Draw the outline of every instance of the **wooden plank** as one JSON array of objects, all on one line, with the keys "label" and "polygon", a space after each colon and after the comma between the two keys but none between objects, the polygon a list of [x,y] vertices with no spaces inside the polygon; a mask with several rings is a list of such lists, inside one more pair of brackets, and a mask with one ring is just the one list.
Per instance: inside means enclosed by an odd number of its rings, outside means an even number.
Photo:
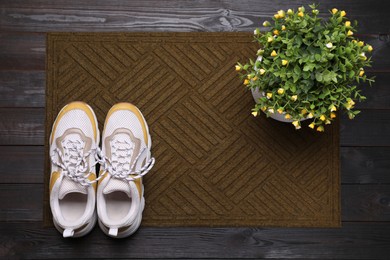
[{"label": "wooden plank", "polygon": [[13,33],[5,33],[1,32],[0,35],[0,70],[45,70],[45,50],[46,46],[45,39],[45,34],[41,34],[31,33],[27,34]]},{"label": "wooden plank", "polygon": [[[0,107],[45,107],[45,72],[41,71],[0,71]],[[369,77],[376,76],[376,81],[371,88],[367,83],[362,83],[362,92],[367,98],[366,102],[358,103],[357,107],[361,109],[390,109],[390,73],[378,73],[368,72]]]},{"label": "wooden plank", "polygon": [[0,107],[45,107],[45,72],[41,71],[0,71]]},{"label": "wooden plank", "polygon": [[40,108],[18,108],[14,109],[10,108],[0,108],[0,145],[43,145],[44,141],[44,109]]},{"label": "wooden plank", "polygon": [[18,184],[27,183],[43,183],[44,157],[44,146],[0,146],[0,177],[1,183],[20,183]]},{"label": "wooden plank", "polygon": [[37,221],[42,219],[43,213],[43,184],[0,184],[0,196],[1,200],[0,207],[0,221]]},{"label": "wooden plank", "polygon": [[362,184],[390,184],[390,147],[342,147],[340,151],[341,159],[341,176],[343,184],[351,183]]},{"label": "wooden plank", "polygon": [[375,76],[375,83],[370,87],[367,81],[366,83],[361,83],[362,94],[368,98],[363,102],[355,104],[357,108],[362,109],[390,109],[390,73],[370,73],[370,72],[366,74],[370,77]]},{"label": "wooden plank", "polygon": [[[0,145],[44,145],[44,109],[40,108],[17,108],[13,109],[7,108],[0,108]],[[350,120],[343,114],[341,124],[341,135],[340,142],[341,146],[390,146],[390,113],[386,110],[369,109],[371,110],[363,110],[354,120]]]},{"label": "wooden plank", "polygon": [[[383,221],[390,221],[390,185],[350,185],[346,184],[342,186],[342,221],[370,221],[374,222]],[[3,184],[0,184],[0,196],[2,203],[0,203],[0,221],[38,221],[42,219],[42,214],[43,184]]]},{"label": "wooden plank", "polygon": [[[341,184],[390,184],[390,147],[342,147],[340,152],[341,160]],[[43,179],[44,156],[44,150],[43,146],[0,146],[0,178],[2,183],[42,183]]]},{"label": "wooden plank", "polygon": [[390,221],[390,185],[342,185],[342,219],[345,221]]},{"label": "wooden plank", "polygon": [[238,259],[242,258],[283,259],[287,258],[308,259],[387,259],[390,240],[390,225],[386,223],[344,223],[342,228],[337,229],[263,228],[141,228],[132,236],[126,239],[116,240],[106,237],[97,226],[86,239],[65,239],[53,228],[42,228],[41,222],[31,223],[0,223],[0,257],[7,258],[79,258],[172,258],[229,258]]},{"label": "wooden plank", "polygon": [[[75,1],[71,3],[63,1],[16,1],[2,1],[2,14],[0,22],[4,31],[32,31],[36,32],[57,31],[127,31],[131,30],[146,31],[251,31],[263,21],[270,18],[278,9],[295,8],[302,5],[302,1],[294,0],[287,4],[283,1],[268,1],[260,4],[255,0],[240,1],[228,0],[214,2],[210,1],[181,1],[179,5],[176,0],[164,1],[153,0],[149,1],[112,1],[108,3],[102,0],[96,1]],[[321,16],[328,16],[328,10],[334,7],[346,10],[350,19],[355,19],[359,21],[359,33],[390,33],[390,18],[388,17],[389,3],[379,0],[368,1],[362,0],[356,0],[352,2],[338,0],[340,1],[322,1],[319,7]],[[308,5],[312,1],[303,1]]]},{"label": "wooden plank", "polygon": [[382,57],[390,57],[390,34],[367,34],[365,35],[356,35],[357,38],[362,41],[373,46],[374,50],[371,54],[372,61],[372,68],[367,68],[367,71],[382,72],[389,72],[390,66],[390,60]]},{"label": "wooden plank", "polygon": [[390,115],[389,110],[363,110],[360,114],[356,116],[356,118],[352,120],[347,119],[347,115],[343,115],[342,120],[340,131],[341,133],[340,140],[341,146],[390,146]]}]

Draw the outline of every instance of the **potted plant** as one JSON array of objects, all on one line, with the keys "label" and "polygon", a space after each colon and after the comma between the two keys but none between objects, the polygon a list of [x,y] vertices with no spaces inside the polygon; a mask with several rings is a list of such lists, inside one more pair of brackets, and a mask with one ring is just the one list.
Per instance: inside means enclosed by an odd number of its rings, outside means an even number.
[{"label": "potted plant", "polygon": [[361,101],[365,99],[357,85],[361,81],[374,82],[373,78],[368,78],[365,74],[364,68],[371,65],[371,58],[366,56],[374,49],[369,45],[355,38],[357,22],[352,23],[346,17],[346,12],[335,8],[330,11],[330,17],[326,20],[319,19],[317,7],[313,4],[309,6],[311,10],[306,12],[305,7],[299,7],[297,11],[290,9],[286,11],[280,10],[274,15],[272,23],[265,21],[262,25],[270,29],[262,33],[258,28],[254,32],[254,37],[261,47],[257,52],[257,59],[251,60],[246,64],[237,63],[236,68],[239,72],[244,85],[251,90],[257,103],[251,112],[255,117],[262,111],[269,117],[282,121],[292,122],[296,129],[301,129],[301,121],[308,119],[311,120],[309,127],[321,132],[325,130],[323,125],[330,124],[336,116],[336,111],[344,109],[351,120],[360,112],[354,109],[355,101]]}]

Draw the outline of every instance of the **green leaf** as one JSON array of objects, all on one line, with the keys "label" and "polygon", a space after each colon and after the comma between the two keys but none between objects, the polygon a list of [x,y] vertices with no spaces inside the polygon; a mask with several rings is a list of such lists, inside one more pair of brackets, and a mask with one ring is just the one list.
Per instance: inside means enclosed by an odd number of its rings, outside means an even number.
[{"label": "green leaf", "polygon": [[315,60],[317,61],[321,61],[321,55],[319,54],[315,54]]},{"label": "green leaf", "polygon": [[301,75],[301,68],[297,65],[295,65],[294,68],[294,73],[299,75],[300,73]]},{"label": "green leaf", "polygon": [[315,107],[315,105],[311,104],[310,106],[310,110],[311,108],[313,110]]},{"label": "green leaf", "polygon": [[315,75],[315,77],[318,82],[322,82],[323,81],[323,77],[322,73],[317,72]]}]

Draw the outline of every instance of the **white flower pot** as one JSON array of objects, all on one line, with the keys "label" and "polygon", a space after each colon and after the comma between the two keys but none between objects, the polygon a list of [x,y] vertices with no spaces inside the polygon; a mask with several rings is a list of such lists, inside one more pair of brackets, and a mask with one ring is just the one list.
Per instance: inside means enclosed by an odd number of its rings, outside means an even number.
[{"label": "white flower pot", "polygon": [[[275,113],[271,114],[269,114],[269,117],[273,119],[281,122],[285,122],[290,123],[294,121],[290,119],[287,119],[283,116],[285,116],[285,113],[279,114],[276,110]],[[251,89],[252,95],[254,99],[255,102],[257,103],[257,102],[260,97],[264,97],[264,93],[263,92],[259,92],[258,89]]]}]

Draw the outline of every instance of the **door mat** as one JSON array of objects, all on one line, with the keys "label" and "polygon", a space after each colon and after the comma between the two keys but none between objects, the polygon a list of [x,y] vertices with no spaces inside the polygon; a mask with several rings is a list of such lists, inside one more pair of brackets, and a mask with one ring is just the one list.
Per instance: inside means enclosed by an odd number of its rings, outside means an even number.
[{"label": "door mat", "polygon": [[[143,226],[263,226],[336,227],[340,225],[339,128],[337,122],[326,128],[326,132],[321,134],[309,129],[306,122],[300,131],[296,131],[291,124],[281,123],[262,116],[255,118],[250,114],[254,103],[251,95],[241,83],[234,68],[237,61],[244,62],[256,53],[257,47],[250,33],[49,33],[47,41],[46,137],[47,144],[52,124],[59,110],[67,103],[77,100],[87,102],[96,112],[101,130],[107,112],[115,103],[123,101],[133,103],[141,109],[149,125],[153,142],[152,153],[156,160],[154,168],[144,177],[146,205],[143,216]],[[44,222],[51,225],[48,190],[49,174],[49,153],[46,145],[45,202]]]}]

